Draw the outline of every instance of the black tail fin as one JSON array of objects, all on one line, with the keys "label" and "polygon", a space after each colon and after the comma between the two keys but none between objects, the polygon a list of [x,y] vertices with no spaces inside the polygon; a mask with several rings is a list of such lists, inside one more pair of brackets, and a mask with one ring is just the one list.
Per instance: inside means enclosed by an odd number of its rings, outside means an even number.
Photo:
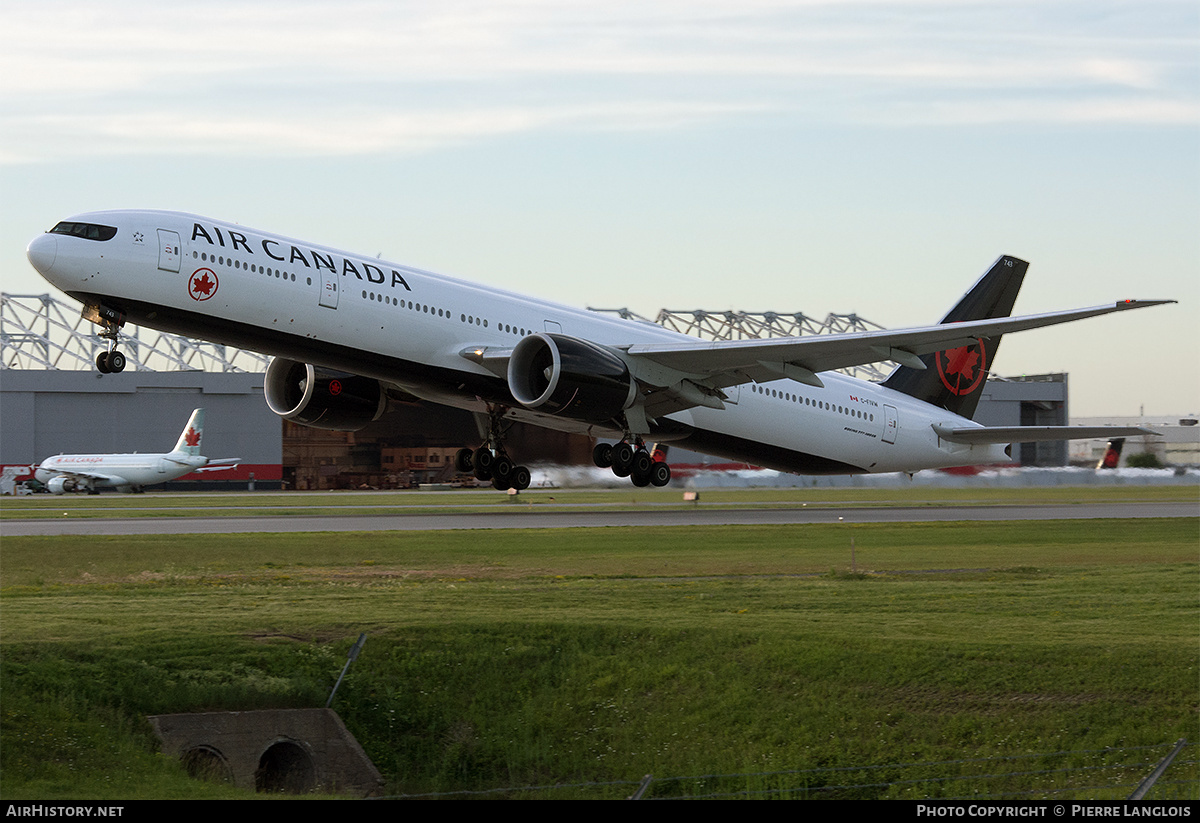
[{"label": "black tail fin", "polygon": [[[927,367],[923,370],[899,365],[882,385],[968,418],[972,417],[977,407],[985,380],[999,346],[1000,335],[989,338],[978,338],[974,344],[922,356],[921,360]],[[1011,312],[1028,266],[1027,262],[1006,255],[999,258],[946,315],[940,322],[949,323],[1009,316]]]}]

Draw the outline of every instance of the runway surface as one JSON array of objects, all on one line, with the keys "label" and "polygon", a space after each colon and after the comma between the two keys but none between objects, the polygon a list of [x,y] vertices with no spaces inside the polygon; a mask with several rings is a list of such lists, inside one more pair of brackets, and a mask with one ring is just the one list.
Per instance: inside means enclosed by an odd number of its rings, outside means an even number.
[{"label": "runway surface", "polygon": [[1029,521],[1066,519],[1200,517],[1200,505],[1195,502],[1128,502],[1101,504],[963,506],[957,505],[910,507],[828,507],[814,506],[783,508],[703,508],[659,510],[553,511],[514,506],[510,511],[445,514],[290,515],[286,516],[179,517],[16,520],[0,521],[0,533],[5,536],[254,533],[406,531],[475,529],[519,529],[688,526],[692,525],[764,525],[826,523],[878,523],[976,521]]}]

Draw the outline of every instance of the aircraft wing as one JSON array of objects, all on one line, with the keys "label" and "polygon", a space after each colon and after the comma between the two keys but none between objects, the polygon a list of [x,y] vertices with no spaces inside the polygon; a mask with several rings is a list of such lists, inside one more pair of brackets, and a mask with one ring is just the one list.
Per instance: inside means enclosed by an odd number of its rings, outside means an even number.
[{"label": "aircraft wing", "polygon": [[116,485],[123,485],[128,482],[121,476],[98,472],[58,469],[52,469],[47,471],[57,476],[64,476],[72,478],[78,481],[84,481],[88,483],[100,482],[104,482]]},{"label": "aircraft wing", "polygon": [[1158,432],[1139,427],[1102,426],[1098,427],[1066,426],[965,427],[953,427],[934,423],[932,428],[939,437],[950,442],[974,445],[1086,439],[1108,439],[1114,437],[1129,437],[1143,435],[1160,436]]},{"label": "aircraft wing", "polygon": [[688,343],[640,344],[621,348],[629,355],[702,380],[715,389],[752,381],[764,381],[787,377],[819,387],[823,385],[816,373],[888,360],[919,369],[925,368],[917,356],[975,343],[975,339],[1049,326],[1116,312],[1175,302],[1171,300],[1129,300],[1095,307],[1025,316],[996,318],[906,329],[819,336]]},{"label": "aircraft wing", "polygon": [[[724,388],[749,382],[766,382],[785,377],[820,388],[824,385],[817,373],[888,360],[917,369],[927,368],[918,356],[976,343],[977,339],[1060,324],[1106,314],[1176,302],[1172,300],[1128,300],[1094,307],[1015,317],[1003,317],[904,329],[832,335],[728,341],[688,341],[603,346],[622,358],[643,390],[640,406],[625,413],[640,412],[651,418],[697,406],[724,409]],[[481,346],[461,350],[460,355],[487,368],[498,376],[505,377],[514,348]]]},{"label": "aircraft wing", "polygon": [[644,394],[644,412],[651,418],[696,406],[723,408],[724,388],[748,382],[766,382],[784,377],[817,387],[824,385],[817,373],[882,361],[892,361],[917,369],[927,368],[918,356],[976,343],[976,339],[1044,327],[1111,313],[1174,302],[1170,300],[1129,300],[1095,307],[1033,315],[976,320],[907,329],[820,336],[689,343],[641,344],[622,347],[635,377],[651,390]]}]

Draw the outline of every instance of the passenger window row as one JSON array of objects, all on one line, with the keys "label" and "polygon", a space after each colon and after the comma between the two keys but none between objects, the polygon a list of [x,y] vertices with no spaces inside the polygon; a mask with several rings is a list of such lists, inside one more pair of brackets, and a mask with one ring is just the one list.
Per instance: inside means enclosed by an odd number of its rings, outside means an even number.
[{"label": "passenger window row", "polygon": [[[192,251],[193,259],[198,259],[202,262],[206,262],[241,270],[243,269],[255,273],[260,273],[279,279],[295,281],[296,277],[295,273],[290,273],[271,267],[262,266],[252,263],[244,263],[240,260],[219,255],[211,255],[205,252]],[[312,278],[306,278],[308,285],[312,285]]]},{"label": "passenger window row", "polygon": [[[261,266],[221,255],[211,255],[206,252],[193,251],[192,255],[194,259],[236,269],[244,269],[254,273],[263,273],[270,277],[280,278],[294,282],[296,278],[296,274],[269,267]],[[450,319],[452,316],[451,311],[426,304],[397,298],[363,289],[360,297],[368,300]],[[524,337],[531,332],[527,329],[509,324],[496,323],[496,327],[502,331]],[[460,322],[489,328],[489,320],[465,314],[460,314]],[[307,276],[306,281],[308,285],[312,285],[312,278]],[[83,224],[58,224],[61,225],[85,225]]]},{"label": "passenger window row", "polygon": [[867,412],[851,407],[838,405],[804,396],[786,392],[780,390],[759,385],[752,385],[751,390],[756,393],[782,400],[823,410],[833,411],[872,422],[874,418],[873,413]]}]

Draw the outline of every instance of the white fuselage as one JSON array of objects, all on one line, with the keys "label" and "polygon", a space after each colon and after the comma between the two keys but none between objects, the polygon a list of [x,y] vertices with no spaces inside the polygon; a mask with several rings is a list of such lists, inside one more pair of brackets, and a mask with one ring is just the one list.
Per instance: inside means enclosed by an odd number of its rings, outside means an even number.
[{"label": "white fuselage", "polygon": [[125,491],[176,479],[206,465],[209,458],[169,453],[165,454],[92,454],[60,455],[45,459],[35,471],[37,480],[54,489],[51,482],[58,478],[64,478],[66,482],[57,484],[57,490],[115,488]]},{"label": "white fuselage", "polygon": [[[498,404],[510,408],[509,417],[556,429],[618,437],[622,432],[526,410],[512,398],[502,377],[461,354],[474,347],[511,348],[526,335],[550,331],[612,347],[675,341],[684,336],[657,326],[565,306],[416,269],[187,214],[155,211],[117,211],[86,214],[71,219],[117,227],[117,235],[108,242],[52,233],[33,240],[29,258],[52,284],[83,302],[122,310],[130,322],[378,379],[426,400],[479,412]],[[971,421],[878,385],[826,371],[820,388],[786,379],[729,387],[724,409],[700,406],[666,415],[651,433],[655,438],[725,458],[805,474],[911,471],[929,468],[1008,462],[1003,445],[956,445],[938,438],[931,425],[971,426]],[[138,470],[158,472],[158,464]]]}]

